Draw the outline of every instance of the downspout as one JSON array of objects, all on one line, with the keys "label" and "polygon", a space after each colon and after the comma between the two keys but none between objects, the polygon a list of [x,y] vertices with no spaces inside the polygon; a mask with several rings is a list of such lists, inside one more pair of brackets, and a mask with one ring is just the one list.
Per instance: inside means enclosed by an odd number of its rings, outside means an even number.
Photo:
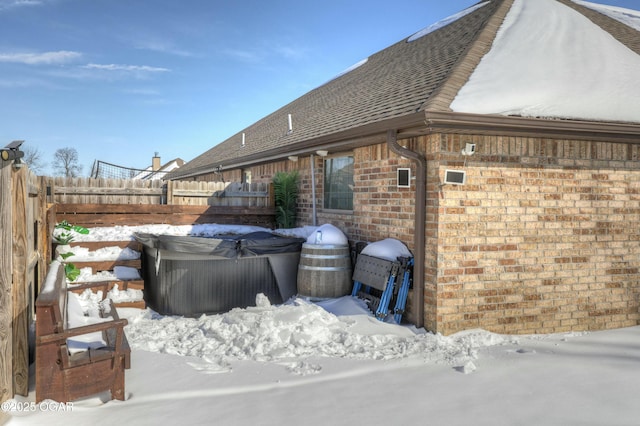
[{"label": "downspout", "polygon": [[312,214],[313,226],[317,226],[317,219],[316,196],[315,173],[315,159],[313,154],[311,154],[310,157],[311,176],[312,192]]},{"label": "downspout", "polygon": [[426,159],[422,154],[408,149],[398,144],[397,139],[397,129],[392,129],[387,131],[387,145],[389,149],[400,156],[408,158],[414,161],[417,167],[416,174],[416,188],[415,201],[416,199],[414,226],[414,259],[413,288],[414,292],[413,303],[413,310],[416,314],[415,326],[420,328],[424,326],[424,286],[425,264],[426,191],[426,174],[427,164]]}]

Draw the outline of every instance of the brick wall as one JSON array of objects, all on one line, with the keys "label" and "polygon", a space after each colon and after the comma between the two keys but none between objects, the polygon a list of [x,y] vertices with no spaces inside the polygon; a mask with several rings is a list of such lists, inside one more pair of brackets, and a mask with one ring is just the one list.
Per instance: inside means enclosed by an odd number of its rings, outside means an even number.
[{"label": "brick wall", "polygon": [[[426,329],[446,334],[477,327],[500,333],[541,333],[603,329],[637,325],[640,319],[638,308],[640,284],[640,150],[637,145],[527,138],[505,138],[484,136],[430,135],[399,142],[411,149],[424,153],[428,159],[426,222],[424,321]],[[318,224],[331,223],[343,230],[351,241],[375,241],[391,237],[403,241],[413,252],[415,180],[409,188],[396,188],[396,167],[410,167],[415,177],[415,164],[389,151],[385,143],[354,150],[355,167],[354,212],[342,214],[323,210],[323,160],[315,155],[316,196]],[[277,171],[299,170],[300,175],[299,226],[312,225],[312,194],[310,157],[300,157],[297,162],[284,161],[251,168],[253,181],[269,181]],[[442,185],[444,170],[453,168],[467,171],[467,184],[463,186]],[[476,154],[465,158],[459,153],[466,142],[476,143]]]},{"label": "brick wall", "polygon": [[[396,167],[412,167],[411,161],[401,159],[389,151],[384,143],[344,153],[354,156],[354,211],[345,213],[323,210],[323,158],[314,155],[315,165],[316,205],[318,224],[330,223],[340,228],[351,241],[375,241],[387,238],[396,238],[410,245],[413,241],[413,220],[415,188],[397,188],[396,179]],[[261,181],[270,181],[275,172],[298,170],[300,178],[298,208],[298,226],[312,225],[313,205],[310,156],[300,157],[297,162],[285,161],[251,168],[254,182]]]},{"label": "brick wall", "polygon": [[[437,288],[436,304],[427,300],[427,308],[436,310],[435,330],[445,334],[476,327],[502,333],[541,333],[604,329],[637,325],[640,284],[640,167],[638,145],[525,138],[508,138],[442,135],[434,158],[441,181],[446,167],[467,170],[467,184],[463,186],[444,185],[438,194],[430,193],[430,202],[437,203],[438,261],[437,275],[429,277]],[[459,153],[466,141],[477,143],[477,152],[465,162]]]},{"label": "brick wall", "polygon": [[397,167],[412,167],[412,176],[415,176],[415,168],[409,160],[402,159],[390,151],[385,143],[373,146],[357,149],[355,153],[355,168],[354,215],[356,219],[357,228],[353,232],[359,239],[371,242],[389,238],[394,238],[404,242],[411,250],[413,248],[415,197],[414,181],[411,188],[397,188]]},{"label": "brick wall", "polygon": [[[341,229],[346,235],[352,245],[360,241],[373,242],[388,238],[395,238],[403,242],[413,251],[415,183],[409,188],[397,188],[396,175],[396,167],[408,167],[412,169],[412,176],[415,176],[415,168],[410,160],[402,159],[390,151],[384,143],[345,152],[354,157],[354,212],[341,212],[323,210],[323,158],[314,155],[317,221],[318,225],[329,223]],[[279,162],[252,168],[253,179],[268,180],[278,171],[298,170],[300,177],[298,207],[298,226],[313,225],[313,204],[310,156],[300,157],[297,162],[287,161]],[[405,317],[413,321],[413,314],[410,309],[412,297],[410,294],[407,305],[408,311]],[[408,142],[415,149],[418,140]]]}]

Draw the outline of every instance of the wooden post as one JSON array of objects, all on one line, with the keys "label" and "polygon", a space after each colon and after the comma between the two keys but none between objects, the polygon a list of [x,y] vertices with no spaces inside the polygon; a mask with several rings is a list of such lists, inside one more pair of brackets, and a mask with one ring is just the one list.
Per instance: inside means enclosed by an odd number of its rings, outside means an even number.
[{"label": "wooden post", "polygon": [[0,161],[0,403],[13,397],[13,369],[12,326],[13,306],[11,289],[12,289],[12,250],[12,235],[11,176],[11,161]]},{"label": "wooden post", "polygon": [[269,192],[268,199],[266,207],[275,207],[275,189],[273,184],[269,184],[271,185],[268,185],[268,190]]},{"label": "wooden post", "polygon": [[46,204],[53,204],[57,202],[56,197],[56,191],[55,180],[50,177],[45,177],[42,182],[46,184],[43,189],[45,192]]},{"label": "wooden post", "polygon": [[171,205],[175,204],[173,191],[174,189],[175,181],[170,181],[166,182],[166,197],[165,204],[170,205]]},{"label": "wooden post", "polygon": [[38,280],[36,284],[34,298],[38,295],[47,273],[47,267],[50,254],[49,252],[50,242],[50,236],[48,224],[48,214],[47,191],[48,179],[44,177],[38,177],[38,185],[39,189],[38,198],[38,229],[37,250],[40,255],[38,263]]},{"label": "wooden post", "polygon": [[32,224],[28,223],[28,218],[32,216],[27,210],[29,206],[27,199],[27,176],[28,170],[25,166],[18,170],[14,170],[12,174],[13,218],[13,242],[12,246],[13,256],[12,280],[13,318],[13,342],[12,346],[13,354],[13,393],[28,396],[28,388],[29,352],[28,345],[28,313],[29,307],[27,266],[30,256],[28,252],[28,237]]}]

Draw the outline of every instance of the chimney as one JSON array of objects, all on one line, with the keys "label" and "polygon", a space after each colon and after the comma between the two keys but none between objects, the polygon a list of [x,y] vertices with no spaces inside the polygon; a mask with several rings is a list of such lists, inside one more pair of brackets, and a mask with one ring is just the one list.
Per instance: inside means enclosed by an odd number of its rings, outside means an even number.
[{"label": "chimney", "polygon": [[161,167],[161,159],[159,156],[158,152],[154,152],[154,157],[152,157],[152,171],[156,171],[160,169]]}]

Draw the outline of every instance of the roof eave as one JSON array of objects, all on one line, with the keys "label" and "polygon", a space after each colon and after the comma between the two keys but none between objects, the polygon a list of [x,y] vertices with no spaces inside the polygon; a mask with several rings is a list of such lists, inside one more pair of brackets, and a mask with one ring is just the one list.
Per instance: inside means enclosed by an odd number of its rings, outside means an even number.
[{"label": "roof eave", "polygon": [[388,129],[398,129],[399,135],[419,134],[424,132],[426,128],[424,112],[416,112],[410,114],[370,123],[356,128],[320,136],[270,150],[256,153],[189,170],[179,169],[167,178],[172,179],[182,179],[225,170],[244,168],[272,162],[284,160],[293,155],[300,156],[312,154],[317,150],[326,150],[330,152],[339,152],[386,141],[386,133]]},{"label": "roof eave", "polygon": [[640,143],[640,123],[628,123],[588,121],[521,117],[450,112],[426,111],[425,116],[426,122],[430,132],[480,134],[529,137],[542,137],[558,139],[573,139],[595,141],[631,143]]},{"label": "roof eave", "polygon": [[181,168],[171,173],[168,179],[183,179],[224,170],[244,168],[287,159],[291,155],[309,155],[320,149],[336,152],[343,151],[386,141],[386,132],[390,129],[398,129],[398,138],[406,138],[431,133],[454,133],[484,135],[532,137],[540,137],[556,139],[569,139],[640,144],[640,123],[627,123],[550,119],[435,111],[426,111],[380,121],[356,128],[310,139],[279,148],[205,166],[186,171]]}]

